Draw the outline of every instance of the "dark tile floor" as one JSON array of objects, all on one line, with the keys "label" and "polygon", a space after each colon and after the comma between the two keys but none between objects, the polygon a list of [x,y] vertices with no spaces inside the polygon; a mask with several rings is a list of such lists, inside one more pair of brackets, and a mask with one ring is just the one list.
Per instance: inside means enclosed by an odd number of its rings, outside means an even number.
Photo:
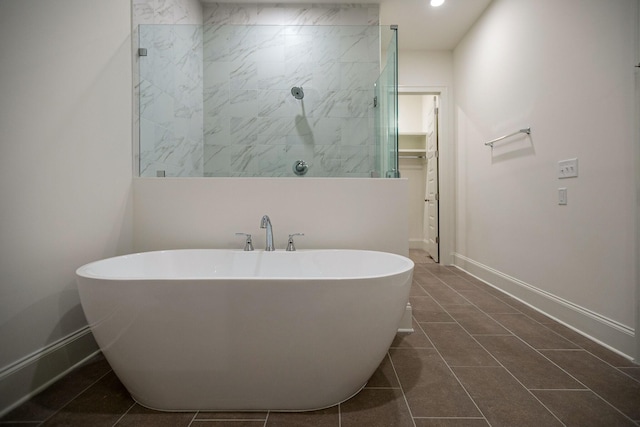
[{"label": "dark tile floor", "polygon": [[159,413],[136,405],[102,357],[96,358],[2,418],[0,426],[189,426],[193,427],[326,426],[525,426],[640,426],[640,367],[458,270],[430,262],[423,254],[412,252],[412,258],[417,261],[411,295],[415,333],[396,337],[384,361],[363,390],[349,401],[325,410],[305,413],[260,412],[256,413]]}]

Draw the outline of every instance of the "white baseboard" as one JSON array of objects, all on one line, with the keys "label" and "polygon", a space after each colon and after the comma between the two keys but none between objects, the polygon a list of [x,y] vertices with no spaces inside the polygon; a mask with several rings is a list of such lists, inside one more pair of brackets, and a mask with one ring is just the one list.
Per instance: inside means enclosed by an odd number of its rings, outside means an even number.
[{"label": "white baseboard", "polygon": [[426,250],[426,242],[422,239],[416,239],[410,238],[409,241],[409,248],[412,249]]},{"label": "white baseboard", "polygon": [[57,341],[5,367],[0,370],[0,417],[29,399],[99,352],[98,347],[88,326],[72,334]]},{"label": "white baseboard", "polygon": [[493,287],[511,296],[538,311],[627,358],[632,359],[635,352],[635,330],[629,327],[569,301],[482,264],[457,253],[453,253],[454,265],[464,271]]}]

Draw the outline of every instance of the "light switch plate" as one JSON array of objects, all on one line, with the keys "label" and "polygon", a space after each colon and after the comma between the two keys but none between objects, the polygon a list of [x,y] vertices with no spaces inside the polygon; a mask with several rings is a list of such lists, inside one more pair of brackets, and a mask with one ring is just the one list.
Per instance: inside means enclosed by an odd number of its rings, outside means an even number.
[{"label": "light switch plate", "polygon": [[571,159],[563,160],[558,162],[558,178],[562,179],[567,178],[578,177],[578,158],[573,158]]},{"label": "light switch plate", "polygon": [[558,204],[561,205],[567,205],[567,188],[558,188]]}]

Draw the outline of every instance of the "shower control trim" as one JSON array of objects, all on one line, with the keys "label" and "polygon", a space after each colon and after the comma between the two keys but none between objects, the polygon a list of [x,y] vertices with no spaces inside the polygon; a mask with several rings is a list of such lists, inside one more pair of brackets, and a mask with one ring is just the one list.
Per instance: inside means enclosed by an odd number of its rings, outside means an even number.
[{"label": "shower control trim", "polygon": [[308,171],[309,167],[308,163],[303,160],[296,160],[293,165],[293,171],[296,175],[301,176],[305,175]]}]

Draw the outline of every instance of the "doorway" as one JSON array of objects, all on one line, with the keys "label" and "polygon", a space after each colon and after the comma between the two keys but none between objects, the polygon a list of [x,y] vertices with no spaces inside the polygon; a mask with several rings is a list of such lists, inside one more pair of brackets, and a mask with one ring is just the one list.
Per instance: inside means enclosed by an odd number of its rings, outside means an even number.
[{"label": "doorway", "polygon": [[398,99],[399,161],[401,176],[409,180],[409,248],[425,250],[436,263],[440,261],[439,212],[439,112],[440,96],[436,93],[400,93]]}]

